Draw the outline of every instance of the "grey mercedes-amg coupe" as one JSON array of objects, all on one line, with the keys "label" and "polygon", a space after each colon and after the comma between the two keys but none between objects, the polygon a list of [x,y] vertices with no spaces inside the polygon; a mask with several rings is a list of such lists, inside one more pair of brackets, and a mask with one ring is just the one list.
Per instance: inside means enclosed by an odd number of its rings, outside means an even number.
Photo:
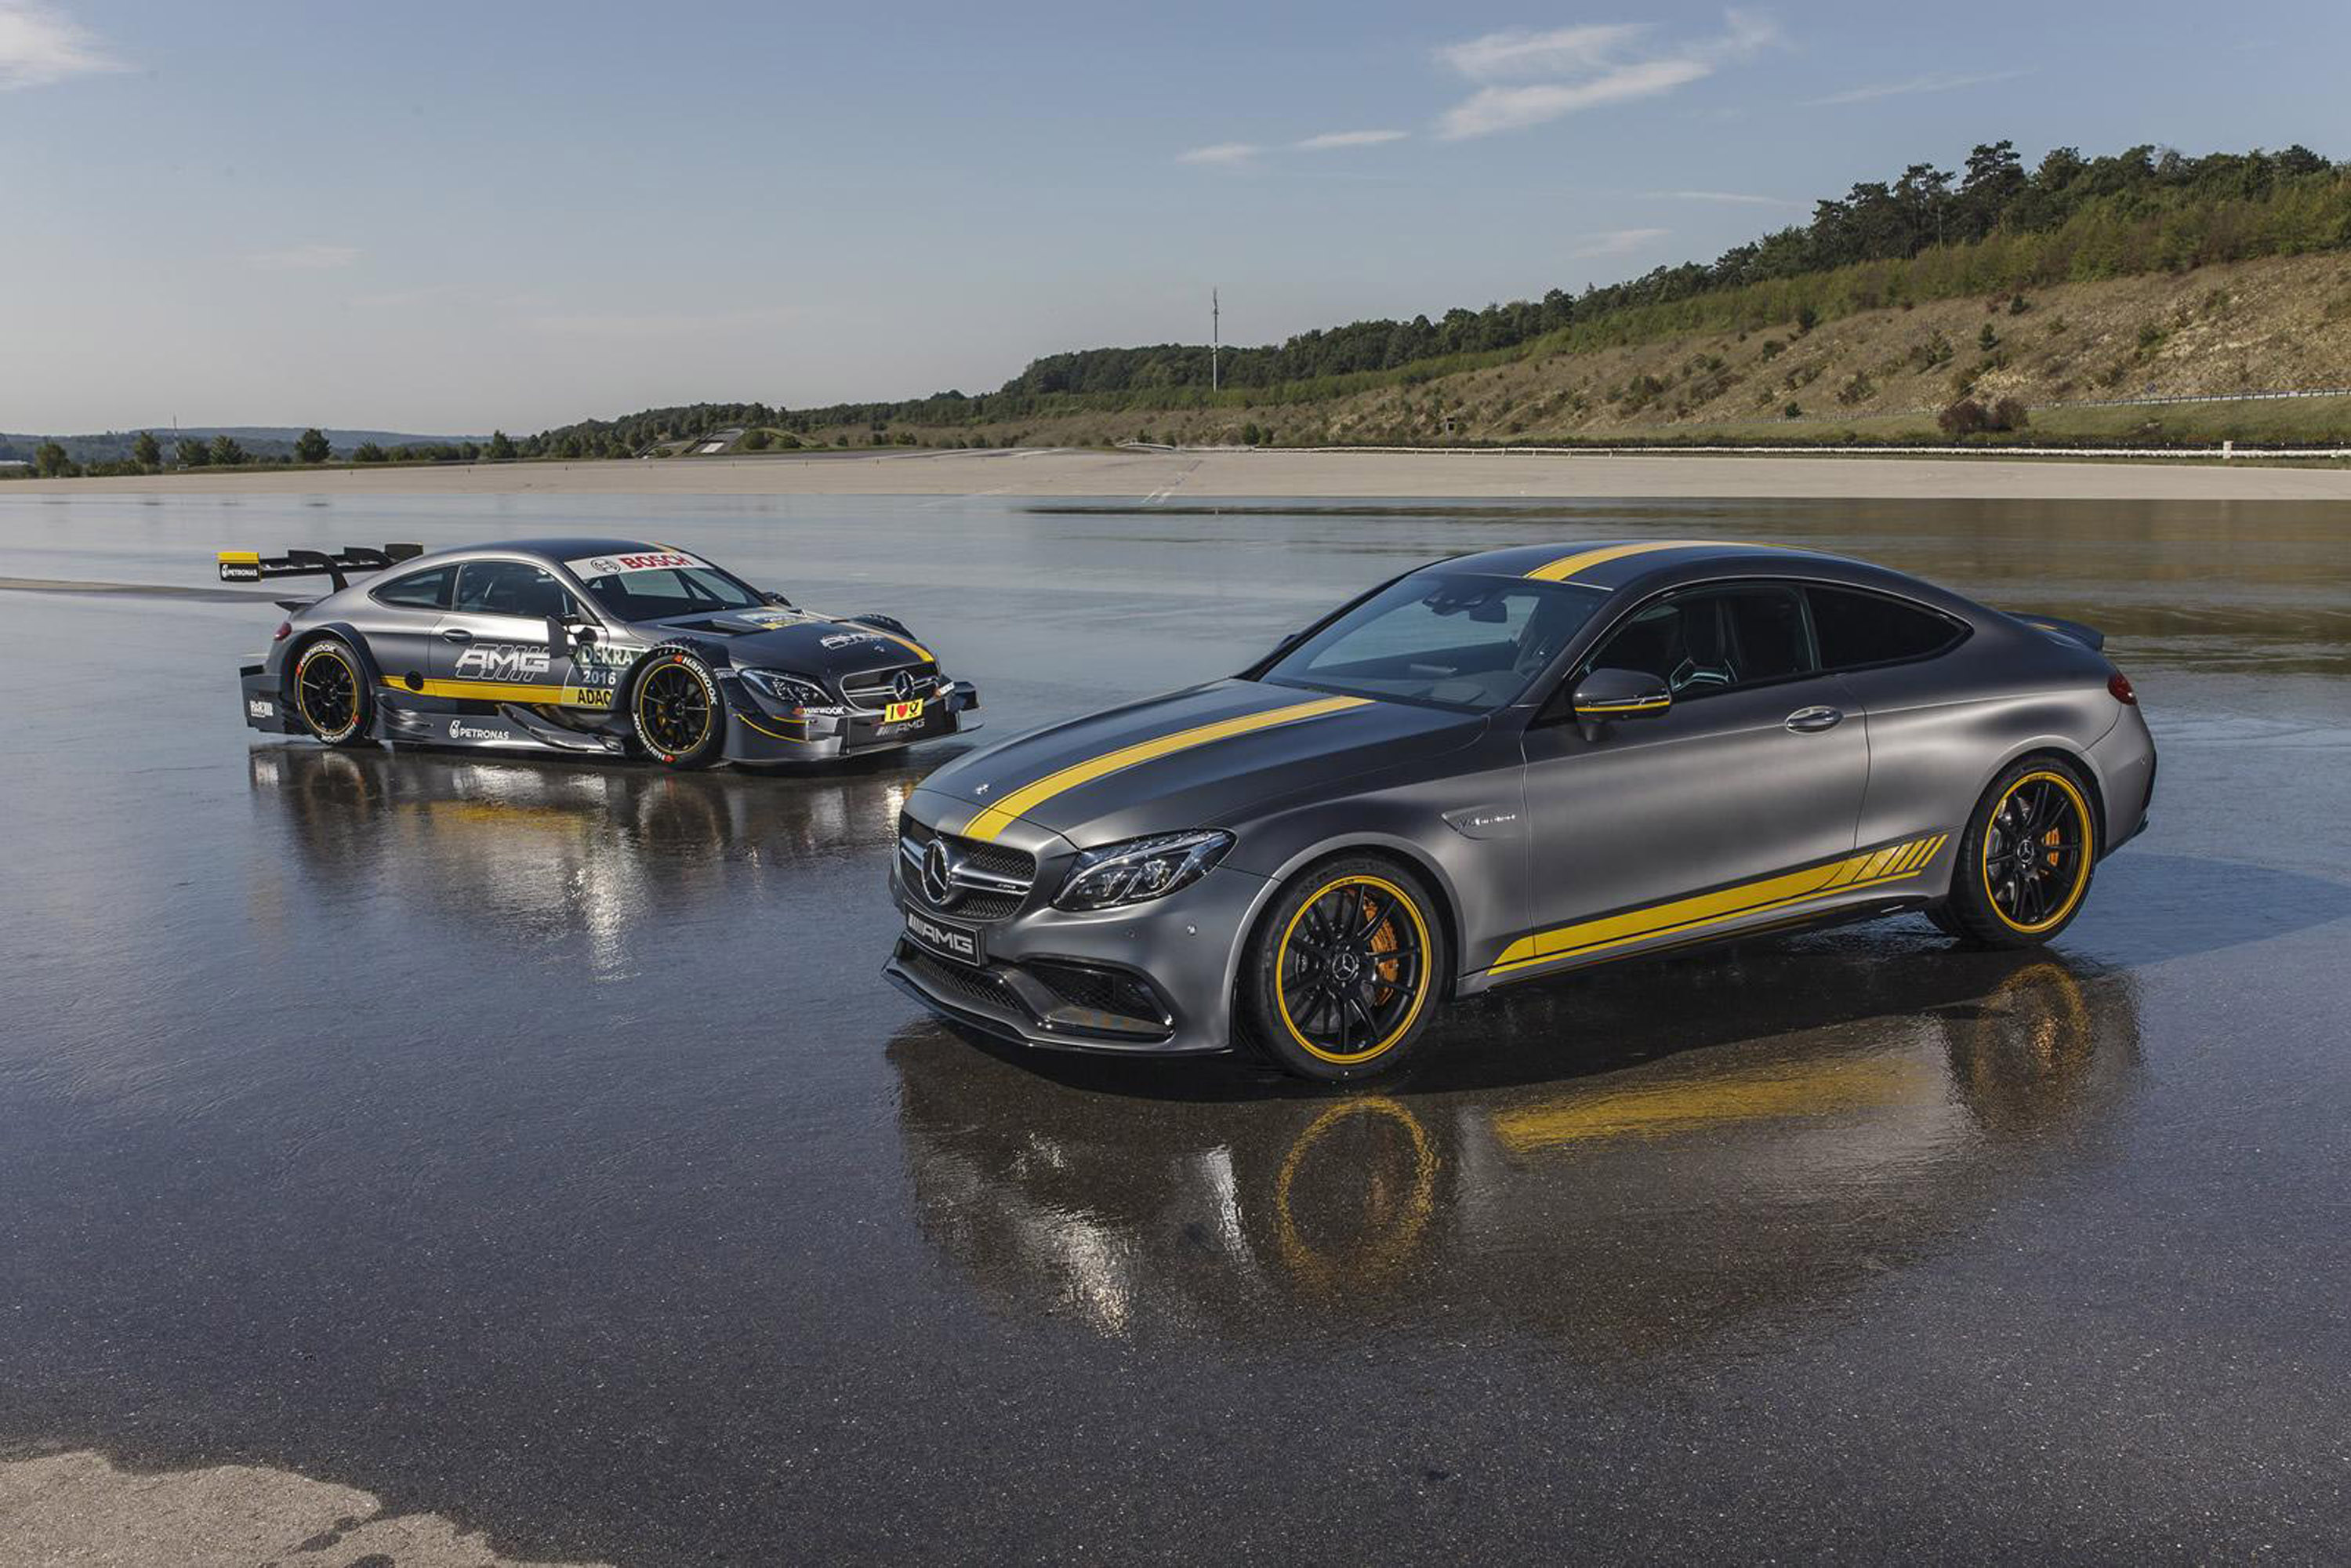
[{"label": "grey mercedes-amg coupe", "polygon": [[904,922],[886,973],[906,991],[963,1025],[1035,1046],[1172,1054],[1253,1047],[1302,1076],[1340,1081],[1397,1067],[1423,1037],[1435,1004],[1512,981],[1764,931],[1918,910],[1963,940],[2011,947],[2049,941],[2079,912],[2098,861],[2145,825],[2157,757],[2131,686],[2085,625],[1999,612],[1901,573],[1835,556],[1761,545],[1652,540],[1495,550],[1420,567],[1344,605],[1235,676],[1059,725],[959,758],[932,775],[905,801],[890,883]]},{"label": "grey mercedes-amg coupe", "polygon": [[307,735],[338,747],[386,741],[645,757],[676,769],[720,763],[820,760],[890,749],[977,727],[977,689],[945,675],[935,656],[895,618],[875,612],[842,619],[804,612],[690,553],[662,544],[603,538],[521,539],[426,553],[415,545],[218,554],[219,577],[232,582],[325,575],[335,591],[322,599],[279,601],[289,612],[261,661],[239,670],[246,725],[273,734]]}]

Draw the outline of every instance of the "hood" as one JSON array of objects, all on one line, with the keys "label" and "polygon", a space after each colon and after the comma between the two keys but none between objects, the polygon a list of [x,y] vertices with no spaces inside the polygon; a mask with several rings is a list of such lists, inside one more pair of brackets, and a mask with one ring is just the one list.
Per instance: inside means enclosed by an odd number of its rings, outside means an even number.
[{"label": "hood", "polygon": [[1035,732],[954,761],[924,780],[925,789],[957,801],[939,825],[949,831],[988,840],[1016,817],[1087,847],[1150,832],[1238,824],[1251,809],[1277,797],[1331,785],[1373,769],[1457,748],[1484,730],[1485,716],[1393,702],[1336,696],[1295,687],[1228,680],[1160,696]]},{"label": "hood", "polygon": [[775,668],[836,678],[866,671],[936,662],[928,649],[903,635],[862,623],[795,610],[764,607],[739,611],[702,612],[637,623],[636,632],[653,642],[683,634],[705,639],[724,650],[732,664],[744,668]]}]

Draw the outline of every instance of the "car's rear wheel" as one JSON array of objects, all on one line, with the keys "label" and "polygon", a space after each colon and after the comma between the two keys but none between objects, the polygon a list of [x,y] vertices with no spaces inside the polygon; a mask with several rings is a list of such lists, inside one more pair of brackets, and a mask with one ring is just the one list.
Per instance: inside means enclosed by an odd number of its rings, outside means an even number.
[{"label": "car's rear wheel", "polygon": [[649,656],[632,685],[630,708],[636,740],[655,759],[677,770],[705,768],[719,759],[726,731],[726,706],[713,671],[699,658],[683,650],[666,649]]},{"label": "car's rear wheel", "polygon": [[329,746],[345,747],[366,743],[371,737],[373,702],[360,658],[350,645],[337,637],[324,636],[306,645],[297,656],[289,684],[294,710],[311,735]]},{"label": "car's rear wheel", "polygon": [[1242,1020],[1252,1041],[1280,1068],[1324,1082],[1348,1081],[1395,1069],[1407,1058],[1426,1032],[1448,961],[1447,936],[1434,899],[1418,875],[1383,856],[1337,858],[1309,870],[1286,885],[1259,925],[1243,965]]},{"label": "car's rear wheel", "polygon": [[2031,758],[2006,768],[1989,787],[1971,817],[1959,852],[1952,889],[1941,912],[1963,938],[1984,946],[2013,948],[2041,945],[2060,933],[2077,915],[2091,883],[2096,854],[2096,824],[2088,785],[2074,765],[2055,758]]}]

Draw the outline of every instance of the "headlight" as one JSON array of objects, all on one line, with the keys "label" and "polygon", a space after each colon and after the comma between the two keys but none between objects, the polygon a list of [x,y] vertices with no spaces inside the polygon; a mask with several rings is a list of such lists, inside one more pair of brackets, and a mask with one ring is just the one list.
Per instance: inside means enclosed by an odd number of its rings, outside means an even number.
[{"label": "headlight", "polygon": [[1056,907],[1074,911],[1095,910],[1138,903],[1163,896],[1196,881],[1222,858],[1235,841],[1232,833],[1215,830],[1199,830],[1134,840],[1081,852],[1054,902]]},{"label": "headlight", "polygon": [[777,671],[747,668],[740,672],[742,679],[759,692],[787,706],[821,707],[833,706],[836,700],[820,685],[805,678]]}]

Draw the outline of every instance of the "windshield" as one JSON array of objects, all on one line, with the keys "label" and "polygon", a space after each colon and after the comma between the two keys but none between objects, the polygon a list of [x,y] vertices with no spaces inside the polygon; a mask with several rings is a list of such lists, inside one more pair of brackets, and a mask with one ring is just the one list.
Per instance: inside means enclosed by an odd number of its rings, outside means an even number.
[{"label": "windshield", "polygon": [[755,608],[767,602],[761,595],[713,566],[681,552],[664,551],[585,559],[566,562],[590,595],[606,612],[622,621],[649,621],[695,613]]},{"label": "windshield", "polygon": [[1517,700],[1607,596],[1590,588],[1510,577],[1423,570],[1392,584],[1280,657],[1262,678],[1274,683],[1476,711],[1497,709]]}]

